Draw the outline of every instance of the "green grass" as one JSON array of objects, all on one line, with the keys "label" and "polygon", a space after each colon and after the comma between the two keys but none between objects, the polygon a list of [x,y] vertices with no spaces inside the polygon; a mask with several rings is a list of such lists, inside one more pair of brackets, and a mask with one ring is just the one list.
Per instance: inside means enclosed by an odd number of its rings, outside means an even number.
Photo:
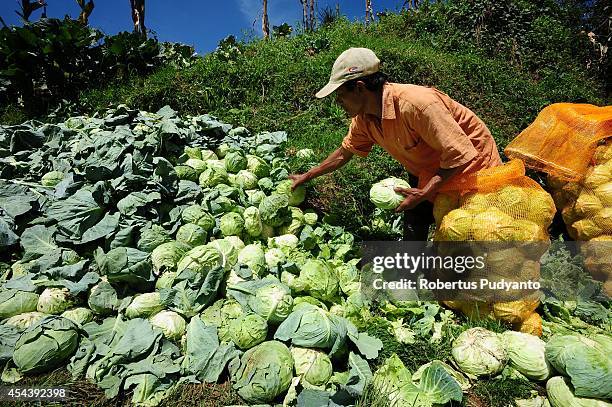
[{"label": "green grass", "polygon": [[[21,387],[62,387],[67,389],[69,393],[69,399],[60,403],[44,403],[44,405],[58,405],[76,407],[126,407],[131,406],[131,394],[124,394],[112,399],[106,399],[104,391],[94,384],[90,383],[83,378],[76,381],[72,380],[71,375],[65,368],[61,368],[45,374],[25,376],[23,380],[13,385]],[[179,386],[167,397],[163,400],[159,407],[224,407],[230,405],[245,405],[243,401],[232,388],[228,380],[219,384],[184,384]],[[0,401],[0,407],[22,407],[40,405],[36,402],[6,402]],[[3,385],[12,386],[5,383]]]}]

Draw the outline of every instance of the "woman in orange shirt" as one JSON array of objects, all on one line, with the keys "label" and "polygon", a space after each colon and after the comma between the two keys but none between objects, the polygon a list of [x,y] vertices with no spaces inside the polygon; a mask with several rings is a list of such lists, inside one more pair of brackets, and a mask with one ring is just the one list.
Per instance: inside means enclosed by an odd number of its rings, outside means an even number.
[{"label": "woman in orange shirt", "polygon": [[385,73],[379,72],[380,62],[371,50],[364,48],[351,48],[341,54],[335,61],[329,83],[315,95],[320,99],[336,91],[336,101],[352,119],[350,128],[340,147],[319,165],[302,174],[291,175],[294,188],[309,180],[331,172],[343,166],[355,155],[366,157],[374,144],[378,144],[402,164],[411,175],[411,184],[416,188],[398,188],[397,192],[406,197],[396,211],[405,211],[404,224],[404,240],[426,241],[429,225],[433,223],[432,202],[443,183],[454,176],[500,165],[501,161],[494,139],[485,124],[470,110],[437,89],[409,84],[388,83]]}]

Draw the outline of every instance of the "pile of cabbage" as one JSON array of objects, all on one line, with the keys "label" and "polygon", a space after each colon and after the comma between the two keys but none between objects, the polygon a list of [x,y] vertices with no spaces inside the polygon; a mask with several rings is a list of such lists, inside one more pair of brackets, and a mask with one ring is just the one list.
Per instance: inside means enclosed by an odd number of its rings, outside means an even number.
[{"label": "pile of cabbage", "polygon": [[314,211],[300,209],[306,196],[303,186],[292,191],[283,132],[251,134],[244,128],[233,128],[207,115],[180,118],[168,106],[153,114],[121,106],[100,116],[74,117],[57,124],[28,123],[0,127],[0,245],[4,251],[0,272],[0,358],[3,382],[18,383],[24,376],[47,372],[65,365],[75,380],[83,378],[98,385],[110,399],[131,391],[133,404],[156,405],[183,383],[211,383],[228,379],[247,404],[278,403],[291,405],[310,395],[335,397],[338,405],[351,405],[361,394],[371,373],[366,359],[377,358],[382,342],[358,329],[351,319],[369,306],[360,292],[360,279],[353,236],[339,227],[322,222]]},{"label": "pile of cabbage", "polygon": [[407,406],[412,405],[427,406],[444,404],[453,400],[461,402],[462,393],[470,389],[476,379],[483,378],[509,377],[514,379],[537,382],[546,387],[547,397],[535,396],[530,399],[514,400],[517,406],[588,407],[612,406],[612,361],[609,356],[612,349],[612,339],[609,334],[582,335],[577,333],[553,335],[547,342],[533,335],[509,330],[500,334],[481,328],[472,328],[462,332],[454,341],[452,347],[452,360],[447,362],[435,360],[422,366],[412,374],[395,353],[374,373],[372,382],[375,389],[388,398],[390,405]]}]

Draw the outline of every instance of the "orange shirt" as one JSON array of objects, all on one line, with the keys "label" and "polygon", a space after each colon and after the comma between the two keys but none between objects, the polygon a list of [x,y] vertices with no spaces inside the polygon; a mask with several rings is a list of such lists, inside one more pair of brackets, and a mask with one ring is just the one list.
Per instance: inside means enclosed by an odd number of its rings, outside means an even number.
[{"label": "orange shirt", "polygon": [[374,144],[378,144],[403,165],[407,171],[419,178],[418,188],[424,187],[440,168],[446,169],[456,167],[471,162],[462,173],[469,173],[502,164],[495,141],[486,125],[470,110],[437,89],[409,84],[386,83],[384,87],[382,117],[380,121],[370,115],[359,115],[353,119],[348,133],[341,144],[344,148],[362,157],[367,156]]}]

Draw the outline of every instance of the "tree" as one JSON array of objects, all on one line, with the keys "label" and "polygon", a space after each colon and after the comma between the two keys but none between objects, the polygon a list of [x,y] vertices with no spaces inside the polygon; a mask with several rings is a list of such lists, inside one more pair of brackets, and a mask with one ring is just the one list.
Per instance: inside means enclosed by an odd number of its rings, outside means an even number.
[{"label": "tree", "polygon": [[269,39],[270,32],[269,31],[269,25],[267,9],[267,0],[263,0],[263,5],[262,24],[262,28],[264,39]]},{"label": "tree", "polygon": [[134,25],[134,32],[139,33],[142,37],[146,38],[147,34],[146,32],[145,19],[145,0],[130,0],[132,18]]},{"label": "tree", "polygon": [[81,24],[86,25],[88,24],[88,19],[92,12],[94,8],[94,0],[89,0],[86,4],[85,0],[77,0],[77,2],[81,9],[81,12],[79,16],[78,20]]},{"label": "tree", "polygon": [[44,9],[42,17],[46,19],[46,9],[47,3],[43,0],[32,1],[26,0],[22,0],[20,4],[20,11],[16,11],[16,14],[22,18],[25,22],[29,21],[29,18],[33,12],[41,8],[45,8]]},{"label": "tree", "polygon": [[371,0],[366,0],[365,20],[365,24],[368,25],[370,21],[370,18],[372,18],[372,7]]}]

